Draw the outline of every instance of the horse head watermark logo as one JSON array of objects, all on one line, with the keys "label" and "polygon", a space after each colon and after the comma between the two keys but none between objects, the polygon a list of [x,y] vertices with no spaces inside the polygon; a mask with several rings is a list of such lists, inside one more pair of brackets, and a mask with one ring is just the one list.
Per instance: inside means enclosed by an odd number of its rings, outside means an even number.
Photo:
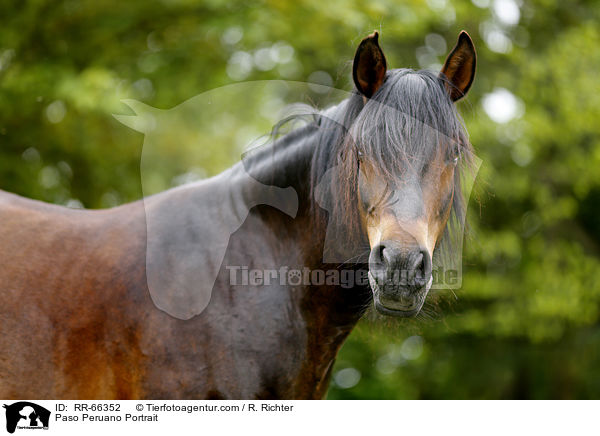
[{"label": "horse head watermark logo", "polygon": [[[269,205],[294,219],[298,211],[299,197],[295,189],[282,183],[269,171],[287,158],[288,150],[266,144],[248,150],[216,148],[206,144],[211,136],[217,142],[231,141],[232,126],[242,130],[232,119],[232,105],[219,102],[238,102],[285,91],[288,95],[303,96],[309,85],[297,82],[265,81],[231,85],[204,93],[168,110],[157,109],[134,100],[124,100],[136,115],[114,115],[120,122],[145,135],[141,161],[141,171],[147,229],[146,270],[148,287],[152,300],[158,308],[179,319],[189,319],[201,313],[210,302],[213,287],[221,269],[231,235],[239,229],[256,205]],[[337,265],[357,259],[361,247],[354,246],[343,219],[336,215],[335,202],[338,196],[333,188],[344,177],[343,166],[335,166],[325,171],[313,193],[315,203],[330,214],[323,249],[323,263]],[[169,158],[174,154],[184,155],[190,149],[190,161],[183,164],[193,167],[209,167],[215,163],[214,154],[223,161],[229,159],[230,167],[214,177],[186,184],[171,190],[168,196],[153,193],[163,190],[155,187],[155,168],[169,166]],[[464,218],[464,214],[451,217],[455,230],[445,235],[445,240],[452,240],[455,246],[450,257],[442,261],[440,255],[433,260],[434,279],[432,287],[457,289],[461,285],[462,249]],[[306,114],[323,130],[340,128],[355,142],[363,140],[364,132],[357,131],[349,120],[339,116],[340,111],[334,108],[324,111],[308,110]],[[419,130],[433,142],[454,142],[435,129],[393,108],[380,104],[376,111],[410,126],[411,130]],[[464,175],[461,189],[468,199],[480,162],[475,156],[471,173]],[[350,97],[348,92],[331,89],[330,93],[338,93],[339,100]],[[392,191],[404,192],[404,186],[389,186]],[[395,201],[410,201],[401,196]],[[186,172],[181,164],[177,171]],[[423,202],[416,194],[413,199]],[[379,105],[371,100],[369,105]],[[231,157],[238,155],[237,162]],[[452,271],[450,278],[445,272]]]},{"label": "horse head watermark logo", "polygon": [[31,402],[21,401],[23,402],[17,402],[10,405],[4,405],[6,417],[6,430],[10,433],[14,433],[16,429],[48,429],[50,416],[50,411],[43,407]]}]

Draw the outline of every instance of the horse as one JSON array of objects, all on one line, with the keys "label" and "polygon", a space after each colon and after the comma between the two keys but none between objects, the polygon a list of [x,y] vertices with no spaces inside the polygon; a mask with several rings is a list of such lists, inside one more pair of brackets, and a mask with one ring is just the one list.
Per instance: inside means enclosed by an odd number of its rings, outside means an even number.
[{"label": "horse", "polygon": [[[370,306],[383,315],[412,318],[420,312],[432,284],[432,258],[453,226],[464,214],[466,200],[461,190],[461,175],[473,159],[473,152],[455,104],[469,90],[475,74],[476,56],[471,37],[463,31],[440,72],[389,69],[376,31],[360,41],[351,67],[355,88],[347,99],[325,111],[315,111],[313,120],[249,154],[225,173],[106,210],[76,210],[35,201],[5,192],[0,192],[0,350],[0,398],[90,399],[320,399],[326,395],[334,361],[343,342]],[[211,254],[211,233],[221,232],[222,221],[232,233],[224,247],[220,265]],[[267,283],[252,271],[285,272]],[[184,259],[193,275],[186,280],[174,264]],[[211,284],[211,295],[195,295],[193,285]],[[355,280],[343,282],[330,271],[354,274]],[[326,250],[349,257],[327,262]],[[324,193],[330,201],[329,210],[320,206]],[[217,191],[225,194],[224,200],[214,200]],[[352,246],[352,254],[336,248]],[[149,253],[162,253],[150,260]],[[211,213],[220,204],[221,213]],[[151,280],[157,292],[148,289]]]}]

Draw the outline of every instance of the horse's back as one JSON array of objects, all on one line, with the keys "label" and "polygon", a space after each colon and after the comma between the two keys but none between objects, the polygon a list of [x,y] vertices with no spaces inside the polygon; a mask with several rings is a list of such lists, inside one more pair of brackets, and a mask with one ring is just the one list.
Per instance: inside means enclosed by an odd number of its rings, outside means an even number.
[{"label": "horse's back", "polygon": [[134,385],[120,382],[123,377],[132,377],[122,366],[131,358],[117,359],[132,354],[124,349],[133,338],[125,331],[131,327],[127,320],[137,294],[141,299],[144,292],[136,292],[143,284],[145,226],[143,218],[143,205],[134,203],[126,207],[103,211],[74,210],[27,199],[0,191],[0,331],[0,347],[5,357],[0,359],[0,397],[8,398],[41,397],[102,398],[135,396],[136,392],[127,392]]},{"label": "horse's back", "polygon": [[40,282],[44,281],[46,287],[59,282],[77,281],[89,274],[98,275],[92,267],[122,265],[122,256],[126,256],[135,250],[137,255],[144,242],[145,224],[142,203],[134,203],[119,208],[103,210],[77,210],[36,201],[0,191],[0,261],[4,267],[0,271],[0,285],[6,287],[12,280],[14,289],[24,288],[27,283],[42,286]]}]

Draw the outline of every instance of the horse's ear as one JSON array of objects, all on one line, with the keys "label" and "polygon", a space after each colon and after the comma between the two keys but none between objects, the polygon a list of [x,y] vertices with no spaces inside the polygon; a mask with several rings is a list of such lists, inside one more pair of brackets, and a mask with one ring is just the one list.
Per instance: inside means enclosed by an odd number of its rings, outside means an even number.
[{"label": "horse's ear", "polygon": [[358,91],[366,97],[369,98],[378,90],[384,81],[387,66],[385,57],[378,43],[378,32],[374,31],[373,33],[362,40],[358,47],[354,58],[353,67],[353,79]]},{"label": "horse's ear", "polygon": [[476,67],[476,54],[473,42],[466,31],[461,31],[456,45],[452,51],[448,56],[440,73],[440,77],[443,81],[452,101],[456,101],[463,97],[468,91],[474,79]]}]

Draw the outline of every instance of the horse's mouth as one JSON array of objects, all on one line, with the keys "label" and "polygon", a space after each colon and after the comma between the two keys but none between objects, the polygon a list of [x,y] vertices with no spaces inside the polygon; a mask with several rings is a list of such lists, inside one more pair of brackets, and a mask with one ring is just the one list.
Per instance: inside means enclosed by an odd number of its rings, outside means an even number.
[{"label": "horse's mouth", "polygon": [[384,315],[398,317],[403,317],[407,318],[416,316],[420,311],[423,306],[431,284],[431,279],[428,284],[418,291],[407,297],[401,297],[398,299],[392,299],[384,297],[379,286],[369,273],[370,284],[373,294],[375,310]]},{"label": "horse's mouth", "polygon": [[420,310],[420,306],[409,310],[403,309],[397,309],[389,308],[383,305],[379,302],[375,300],[375,307],[378,312],[384,315],[398,317],[402,317],[407,318],[416,316]]},{"label": "horse's mouth", "polygon": [[[414,317],[419,313],[423,305],[425,299],[425,295],[422,296],[416,295],[412,303],[404,304],[399,304],[395,302],[383,300],[375,291],[374,293],[374,304],[377,311],[383,315],[399,317]],[[426,295],[426,292],[422,293]]]}]

